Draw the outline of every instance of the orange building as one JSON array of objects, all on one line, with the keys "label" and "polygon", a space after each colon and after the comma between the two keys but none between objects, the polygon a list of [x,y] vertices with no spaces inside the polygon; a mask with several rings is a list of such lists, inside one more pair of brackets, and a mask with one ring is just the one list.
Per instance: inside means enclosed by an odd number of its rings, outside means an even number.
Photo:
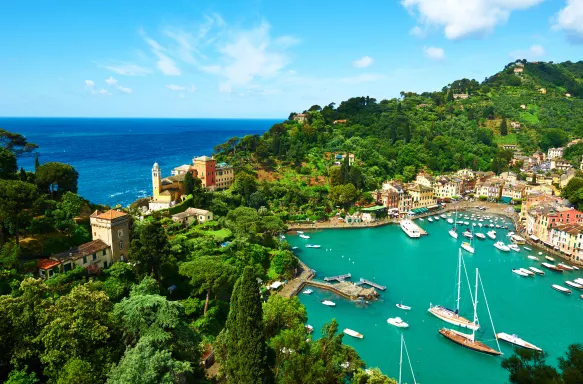
[{"label": "orange building", "polygon": [[204,188],[211,190],[215,190],[216,180],[216,161],[214,158],[206,156],[202,156],[193,158],[193,166],[196,171],[197,176],[201,181]]}]

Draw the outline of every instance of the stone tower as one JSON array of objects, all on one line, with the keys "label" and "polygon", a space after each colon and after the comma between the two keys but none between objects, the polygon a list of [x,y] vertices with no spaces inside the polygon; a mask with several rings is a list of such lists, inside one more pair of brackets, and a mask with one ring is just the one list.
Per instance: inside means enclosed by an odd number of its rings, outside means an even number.
[{"label": "stone tower", "polygon": [[104,213],[96,210],[90,217],[90,221],[92,229],[92,236],[93,240],[101,240],[110,247],[113,262],[128,260],[127,256],[130,244],[129,230],[130,216],[122,211],[111,210]]},{"label": "stone tower", "polygon": [[161,170],[157,162],[153,164],[152,172],[153,194],[153,200],[157,200],[158,197],[160,192],[161,182]]}]

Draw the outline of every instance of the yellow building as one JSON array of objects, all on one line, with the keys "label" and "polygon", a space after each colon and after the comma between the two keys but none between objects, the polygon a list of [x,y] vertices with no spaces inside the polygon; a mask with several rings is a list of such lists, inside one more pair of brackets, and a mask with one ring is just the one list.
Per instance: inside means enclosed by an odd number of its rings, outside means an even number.
[{"label": "yellow building", "polygon": [[436,205],[436,201],[433,187],[430,187],[414,183],[415,184],[409,184],[406,189],[412,199],[412,209],[426,207],[424,208],[430,207]]},{"label": "yellow building", "polygon": [[183,183],[185,174],[179,174],[162,179],[161,170],[158,163],[154,163],[152,170],[152,180],[153,194],[149,204],[149,210],[156,210],[168,208],[181,199],[183,194]]},{"label": "yellow building", "polygon": [[216,189],[227,189],[233,184],[235,175],[233,167],[225,163],[218,163],[216,166]]}]

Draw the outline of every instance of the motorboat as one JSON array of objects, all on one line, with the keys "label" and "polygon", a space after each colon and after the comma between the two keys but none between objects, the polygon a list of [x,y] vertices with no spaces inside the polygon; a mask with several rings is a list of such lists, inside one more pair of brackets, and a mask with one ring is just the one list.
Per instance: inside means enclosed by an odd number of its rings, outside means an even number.
[{"label": "motorboat", "polygon": [[515,335],[512,335],[505,333],[502,332],[495,335],[500,340],[506,341],[507,342],[515,346],[516,346],[536,351],[542,351],[542,349],[522,339]]},{"label": "motorboat", "polygon": [[300,247],[294,246],[290,249],[295,250],[296,250]]},{"label": "motorboat", "polygon": [[579,270],[579,267],[575,266],[573,266],[571,267],[575,270]]},{"label": "motorboat", "polygon": [[490,224],[490,226],[489,224],[490,228],[494,228],[495,227],[494,224]]},{"label": "motorboat", "polygon": [[545,272],[535,267],[529,267],[529,271],[530,270],[537,274],[541,275],[545,275]]},{"label": "motorboat", "polygon": [[280,237],[282,240],[287,238],[283,235],[280,235]]},{"label": "motorboat", "polygon": [[511,241],[516,244],[518,245],[522,245],[526,243],[525,239],[522,237],[516,234],[512,234],[510,237]]},{"label": "motorboat", "polygon": [[304,234],[304,231],[298,230],[295,232],[298,234]]},{"label": "motorboat", "polygon": [[306,244],[306,247],[309,248],[321,248],[321,246],[320,245],[312,244]]},{"label": "motorboat", "polygon": [[500,250],[506,252],[510,251],[510,248],[503,243],[504,242],[499,241],[495,243],[494,242],[494,247],[495,247]]},{"label": "motorboat", "polygon": [[519,252],[520,250],[520,248],[515,244],[510,244],[509,243],[508,248],[516,252]]},{"label": "motorboat", "polygon": [[440,217],[444,219],[448,218],[447,217],[445,214],[441,214]]},{"label": "motorboat", "polygon": [[411,307],[409,306],[404,305],[401,303],[397,304],[396,303],[396,307],[403,310],[411,310]]},{"label": "motorboat", "polygon": [[461,247],[463,249],[468,252],[472,253],[473,254],[476,252],[469,242],[462,242]]},{"label": "motorboat", "polygon": [[452,238],[456,239],[458,238],[458,234],[455,228],[451,228],[453,229],[450,229],[448,233],[449,233],[449,234]]},{"label": "motorboat", "polygon": [[532,260],[537,260],[537,261],[539,260],[536,256],[530,255],[527,257]]},{"label": "motorboat", "polygon": [[430,222],[433,222],[434,220],[430,217],[429,216],[427,220]]},{"label": "motorboat", "polygon": [[559,268],[554,265],[549,263],[544,263],[544,261],[541,265],[553,271],[558,272],[563,272],[563,270]]},{"label": "motorboat", "polygon": [[493,230],[487,232],[487,235],[490,239],[495,240],[496,238],[496,232]]},{"label": "motorboat", "polygon": [[528,251],[532,251],[532,249],[528,247],[524,247],[522,248]]},{"label": "motorboat", "polygon": [[519,270],[523,272],[524,273],[525,273],[529,276],[535,276],[535,273],[532,271],[528,269],[524,268],[519,268]]},{"label": "motorboat", "polygon": [[583,278],[577,278],[573,280],[575,281],[573,282],[579,283],[577,284],[582,284],[583,286]]},{"label": "motorboat", "polygon": [[[421,235],[419,228],[416,224],[409,220],[405,219],[404,219],[400,221],[400,226],[403,231],[411,238],[419,238]],[[432,218],[428,218],[429,221]]]},{"label": "motorboat", "polygon": [[363,339],[363,335],[353,330],[347,328],[343,330],[344,333],[355,338]]},{"label": "motorboat", "polygon": [[309,335],[310,334],[312,333],[314,329],[313,326],[312,326],[308,324],[306,325],[305,326],[306,331]]},{"label": "motorboat", "polygon": [[469,224],[469,222],[468,221],[464,221],[464,225],[468,226]]},{"label": "motorboat", "polygon": [[549,256],[545,256],[545,259],[549,261],[554,262],[555,260],[555,259]]},{"label": "motorboat", "polygon": [[543,252],[539,252],[538,255],[543,255]]},{"label": "motorboat", "polygon": [[472,231],[467,230],[465,232],[464,230],[463,236],[469,239],[472,239],[473,237],[472,233],[470,232]]},{"label": "motorboat", "polygon": [[524,277],[528,277],[529,275],[521,270],[522,269],[512,269],[512,272],[520,276]]},{"label": "motorboat", "polygon": [[515,233],[511,231],[512,232],[508,232],[506,236],[508,237],[512,237]]},{"label": "motorboat", "polygon": [[583,285],[575,282],[569,281],[565,281],[565,284],[571,287],[578,289],[583,289]]},{"label": "motorboat", "polygon": [[410,326],[399,317],[394,317],[396,318],[389,318],[387,319],[387,323],[400,328],[407,328]]},{"label": "motorboat", "polygon": [[313,290],[311,289],[307,289],[305,290],[301,293],[309,295],[313,293]]},{"label": "motorboat", "polygon": [[562,293],[568,294],[570,295],[572,291],[562,286],[555,284],[554,285],[553,283],[552,288]]},{"label": "motorboat", "polygon": [[437,221],[441,220],[440,219],[440,217],[438,216],[434,216],[433,219]]},{"label": "motorboat", "polygon": [[480,239],[483,240],[487,237],[482,233],[478,233],[480,232],[476,233],[475,232],[475,236]]},{"label": "motorboat", "polygon": [[298,236],[303,239],[310,239],[310,236],[309,235],[301,234]]},{"label": "motorboat", "polygon": [[573,269],[572,267],[563,263],[560,263],[556,266],[564,270],[572,271]]},{"label": "motorboat", "polygon": [[337,305],[333,302],[329,300],[323,300],[321,303],[326,306],[328,306],[333,307]]},{"label": "motorboat", "polygon": [[454,223],[453,219],[449,218],[448,217],[447,221],[449,224],[453,224]]},{"label": "motorboat", "polygon": [[478,223],[478,226],[481,227],[484,225],[482,223]]}]

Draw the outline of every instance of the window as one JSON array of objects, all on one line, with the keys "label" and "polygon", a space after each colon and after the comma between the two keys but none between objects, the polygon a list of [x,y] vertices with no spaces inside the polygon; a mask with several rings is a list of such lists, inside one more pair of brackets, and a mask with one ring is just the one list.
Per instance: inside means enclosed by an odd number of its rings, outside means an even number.
[{"label": "window", "polygon": [[66,272],[72,270],[72,266],[71,263],[66,263],[68,264],[64,264],[64,271]]},{"label": "window", "polygon": [[98,254],[94,253],[92,255],[92,259],[94,262],[97,258],[97,255]]},{"label": "window", "polygon": [[85,255],[83,258],[83,264],[86,264],[87,262],[87,258]]},{"label": "window", "polygon": [[118,232],[118,237],[123,237],[123,229],[119,229]]},{"label": "window", "polygon": [[107,253],[105,248],[102,252],[102,255],[105,256],[106,256],[106,252]]},{"label": "window", "polygon": [[123,248],[123,241],[120,241],[119,244],[119,249],[122,250]]}]

